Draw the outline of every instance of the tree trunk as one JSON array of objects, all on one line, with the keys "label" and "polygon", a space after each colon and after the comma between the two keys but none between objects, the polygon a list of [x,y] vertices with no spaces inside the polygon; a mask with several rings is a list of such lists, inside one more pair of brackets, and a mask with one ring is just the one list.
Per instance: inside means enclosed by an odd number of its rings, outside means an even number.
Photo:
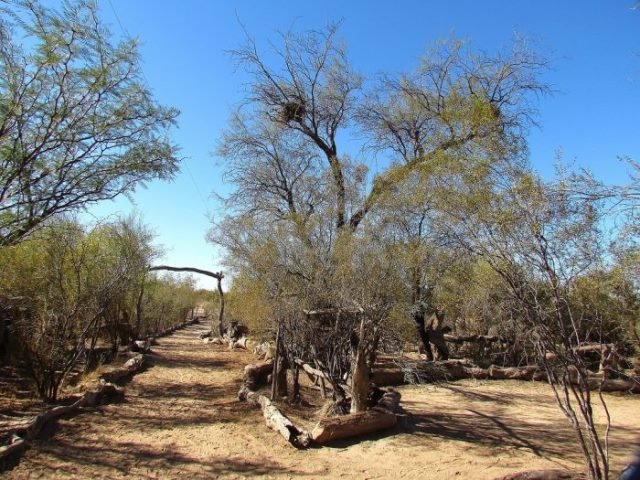
[{"label": "tree trunk", "polygon": [[297,401],[300,397],[300,390],[299,377],[300,367],[295,363],[292,367],[292,393],[291,397],[293,401]]},{"label": "tree trunk", "polygon": [[[218,328],[219,336],[222,337],[224,336],[223,320],[224,318],[224,306],[225,308],[224,299],[224,294],[222,288],[222,278],[220,275],[217,279],[217,288],[219,293],[220,305],[218,320]],[[213,331],[213,324],[210,330]]]},{"label": "tree trunk", "polygon": [[278,322],[278,327],[276,333],[275,345],[275,349],[273,363],[272,379],[271,392],[271,401],[276,399],[278,383],[278,370],[279,366],[280,346],[280,340],[281,326]]},{"label": "tree trunk", "polygon": [[143,310],[143,306],[144,288],[145,286],[146,274],[141,284],[140,289],[136,304],[136,320],[135,335],[135,339],[140,339],[140,331],[142,322]]},{"label": "tree trunk", "polygon": [[429,335],[426,329],[425,324],[425,313],[421,310],[412,312],[412,319],[420,340],[428,361],[433,361],[434,359],[429,340]]},{"label": "tree trunk", "polygon": [[288,371],[289,366],[288,362],[285,356],[281,353],[278,358],[277,367],[277,371],[273,374],[276,381],[275,388],[276,398],[282,398],[287,396],[288,392],[287,369]]},{"label": "tree trunk", "polygon": [[427,329],[428,340],[435,346],[437,354],[437,360],[448,360],[449,356],[449,352],[444,338],[444,334],[442,331],[443,318],[441,313],[436,309],[433,319]]},{"label": "tree trunk", "polygon": [[368,363],[367,353],[365,349],[364,332],[364,317],[360,324],[359,334],[357,338],[352,338],[351,353],[352,364],[351,381],[351,405],[350,410],[351,414],[363,412],[367,409],[367,403],[370,386],[370,369]]}]

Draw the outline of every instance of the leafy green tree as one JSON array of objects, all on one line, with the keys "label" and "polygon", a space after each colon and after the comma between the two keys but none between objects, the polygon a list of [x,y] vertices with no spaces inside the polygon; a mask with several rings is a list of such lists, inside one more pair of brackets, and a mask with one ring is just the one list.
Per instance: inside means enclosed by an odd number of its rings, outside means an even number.
[{"label": "leafy green tree", "polygon": [[167,129],[173,125],[178,111],[158,104],[145,84],[140,68],[136,41],[127,40],[112,44],[110,33],[99,20],[96,2],[83,0],[65,1],[59,11],[43,6],[39,1],[7,0],[0,5],[0,246],[16,244],[54,215],[129,192],[139,183],[157,178],[170,179],[178,169],[177,148],[166,138]]},{"label": "leafy green tree", "polygon": [[[0,267],[3,273],[0,283],[0,312],[8,334],[3,345],[10,347],[8,361],[26,366],[41,397],[49,401],[55,400],[66,375],[84,361],[85,369],[94,368],[100,360],[94,355],[99,349],[110,356],[116,353],[119,346],[135,339],[133,324],[133,314],[139,302],[141,288],[147,274],[148,266],[156,252],[151,243],[152,237],[144,226],[133,219],[125,219],[99,225],[89,230],[72,219],[60,219],[33,234],[30,239],[17,245],[0,249]],[[195,304],[192,285],[168,284],[162,295],[166,302],[178,302],[179,306],[167,311],[167,316],[157,319],[157,328],[183,321],[186,316],[186,303],[191,309]],[[158,329],[148,328],[148,333],[155,333]]]}]

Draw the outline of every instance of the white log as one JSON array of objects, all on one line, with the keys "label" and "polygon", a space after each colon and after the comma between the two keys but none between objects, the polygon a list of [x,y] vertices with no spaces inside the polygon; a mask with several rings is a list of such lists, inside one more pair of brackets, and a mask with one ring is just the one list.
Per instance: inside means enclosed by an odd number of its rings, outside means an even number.
[{"label": "white log", "polygon": [[283,415],[271,400],[264,396],[256,393],[245,387],[238,393],[241,399],[261,408],[264,416],[266,425],[271,429],[277,432],[287,440],[292,445],[297,448],[307,448],[310,444],[311,438],[308,432],[298,429],[287,417]]}]

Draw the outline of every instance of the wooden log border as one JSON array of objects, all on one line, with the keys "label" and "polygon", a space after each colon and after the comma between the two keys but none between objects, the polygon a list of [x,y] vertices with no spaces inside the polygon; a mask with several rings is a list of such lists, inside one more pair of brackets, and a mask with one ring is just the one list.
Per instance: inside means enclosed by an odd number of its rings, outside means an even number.
[{"label": "wooden log border", "polygon": [[[28,447],[29,443],[38,437],[44,427],[51,421],[65,415],[78,412],[84,408],[91,408],[124,398],[124,389],[114,383],[131,378],[136,374],[141,372],[146,367],[146,356],[142,354],[137,354],[131,358],[120,368],[115,369],[100,376],[97,387],[85,392],[82,396],[71,405],[57,406],[47,410],[35,416],[30,423],[8,430],[5,435],[9,438],[7,442],[0,446],[0,473],[3,468],[2,462],[11,456],[19,453]],[[155,335],[149,336],[146,340],[152,340],[170,335],[177,331],[195,323],[197,319],[192,319],[167,329]]]}]

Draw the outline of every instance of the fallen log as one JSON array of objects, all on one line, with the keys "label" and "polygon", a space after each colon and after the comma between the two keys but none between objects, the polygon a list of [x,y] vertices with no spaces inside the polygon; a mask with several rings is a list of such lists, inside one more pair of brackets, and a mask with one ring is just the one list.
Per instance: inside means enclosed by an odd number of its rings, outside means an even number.
[{"label": "fallen log", "polygon": [[295,447],[300,449],[309,447],[311,440],[309,433],[296,427],[287,417],[283,415],[275,405],[266,396],[258,394],[243,386],[239,393],[239,398],[261,408],[265,419],[266,425],[271,429],[279,433],[291,444]]},{"label": "fallen log", "polygon": [[456,336],[448,334],[444,334],[444,340],[450,343],[461,344],[466,342],[473,343],[491,343],[501,341],[503,340],[497,336],[483,335],[466,335]]},{"label": "fallen log", "polygon": [[401,394],[396,390],[392,388],[387,388],[380,399],[377,403],[373,410],[391,413],[395,414],[400,412],[400,404]]},{"label": "fallen log", "polygon": [[330,379],[320,370],[311,366],[311,365],[299,359],[296,359],[294,363],[295,363],[301,367],[307,374],[315,377],[319,377],[328,380]]},{"label": "fallen log", "polygon": [[268,384],[268,378],[273,370],[273,361],[269,361],[258,364],[250,364],[244,367],[243,382],[243,387],[248,389],[254,391]]},{"label": "fallen log", "polygon": [[325,418],[320,420],[311,433],[311,437],[315,443],[322,445],[329,443],[336,440],[364,435],[391,428],[397,424],[397,416],[391,413],[374,410],[370,410],[364,412],[342,416]]},{"label": "fallen log", "polygon": [[232,343],[232,348],[236,348],[247,349],[247,341],[248,341],[247,337],[244,336]]},{"label": "fallen log", "polygon": [[375,384],[379,386],[392,386],[401,385],[406,383],[404,371],[400,368],[394,367],[376,368],[374,364],[374,367],[371,378],[371,381]]},{"label": "fallen log", "polygon": [[107,383],[118,383],[129,378],[142,370],[145,365],[145,356],[142,354],[137,354],[126,362],[122,367],[113,369],[103,373],[100,377],[100,381]]},{"label": "fallen log", "polygon": [[613,392],[632,393],[636,394],[640,393],[640,379],[636,378],[631,378],[627,380],[623,379],[608,380],[603,380],[599,377],[594,376],[589,378],[589,387],[593,390],[600,390],[603,392],[611,393]]},{"label": "fallen log", "polygon": [[25,440],[19,436],[14,433],[11,437],[10,442],[6,445],[0,447],[0,459],[7,457],[25,448],[26,444]]}]

